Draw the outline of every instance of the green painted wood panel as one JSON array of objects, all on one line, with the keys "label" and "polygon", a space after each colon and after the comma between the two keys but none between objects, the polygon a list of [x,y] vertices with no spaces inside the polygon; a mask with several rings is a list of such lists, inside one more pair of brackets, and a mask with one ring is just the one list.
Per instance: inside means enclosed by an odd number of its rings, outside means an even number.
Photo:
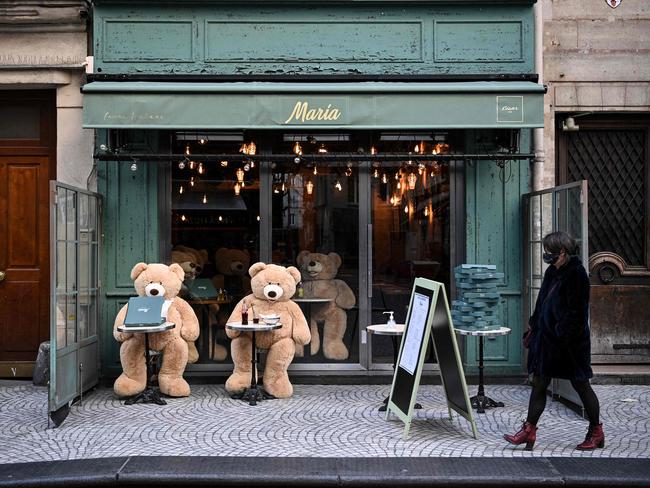
[{"label": "green painted wood panel", "polygon": [[530,73],[534,72],[533,51],[533,1],[495,3],[490,5],[449,2],[338,3],[330,5],[272,3],[262,6],[256,3],[190,2],[184,5],[137,1],[126,4],[100,2],[94,9],[94,69],[100,73],[267,74],[443,74]]},{"label": "green painted wood panel", "polygon": [[135,293],[130,276],[131,269],[138,262],[157,262],[159,258],[158,213],[158,167],[156,163],[139,162],[137,170],[132,172],[130,162],[99,162],[98,173],[98,191],[104,196],[102,276],[103,291],[100,324],[102,371],[103,376],[114,376],[120,372],[119,345],[112,336],[113,323],[118,311]]},{"label": "green painted wood panel", "polygon": [[[504,281],[499,287],[502,297],[499,309],[503,325],[512,329],[511,335],[485,340],[484,357],[487,373],[518,374],[524,371],[521,337],[523,332],[522,315],[522,273],[523,247],[521,195],[529,191],[530,181],[529,163],[525,161],[511,161],[502,169],[492,161],[475,161],[466,164],[466,206],[467,210],[466,233],[466,263],[495,264],[498,270],[505,273]],[[467,337],[464,350],[464,359],[468,372],[475,373],[478,360],[478,339]],[[477,141],[474,131],[468,131],[468,150],[482,151],[487,147],[483,142]],[[522,152],[527,152],[531,144],[530,131],[522,130],[520,145]]]}]

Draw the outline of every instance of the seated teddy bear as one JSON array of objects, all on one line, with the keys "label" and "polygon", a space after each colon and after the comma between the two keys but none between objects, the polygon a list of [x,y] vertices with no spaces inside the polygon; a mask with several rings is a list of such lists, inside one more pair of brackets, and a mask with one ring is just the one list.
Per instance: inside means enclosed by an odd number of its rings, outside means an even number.
[{"label": "seated teddy bear", "polygon": [[[294,356],[296,345],[304,345],[310,342],[310,332],[305,318],[300,308],[290,299],[295,292],[296,285],[300,280],[300,272],[294,267],[287,268],[276,265],[257,262],[250,267],[252,294],[245,297],[238,303],[227,322],[241,322],[243,304],[246,303],[249,311],[249,320],[254,316],[273,314],[279,315],[282,327],[272,331],[256,333],[256,344],[259,349],[268,349],[263,379],[265,391],[277,398],[289,398],[293,392],[293,387],[289,380],[287,369]],[[231,352],[235,369],[226,382],[226,390],[232,394],[241,393],[251,384],[251,336],[249,332],[243,332],[227,329],[227,335],[232,339]]]},{"label": "seated teddy bear", "polygon": [[[180,265],[148,264],[142,262],[135,265],[131,272],[131,278],[134,282],[134,286],[139,296],[163,296],[170,304],[167,313],[167,321],[174,323],[176,328],[163,332],[149,334],[149,349],[163,352],[162,365],[158,374],[158,381],[161,393],[174,397],[181,397],[190,395],[190,387],[182,376],[188,360],[188,342],[195,341],[199,335],[199,325],[197,317],[189,304],[177,296],[182,284],[184,273]],[[120,356],[123,372],[115,381],[114,390],[119,397],[134,396],[146,388],[146,374],[144,334],[120,332],[116,329],[123,325],[128,305],[124,305],[115,319],[113,335],[120,344]]]},{"label": "seated teddy bear", "polygon": [[[302,278],[305,298],[328,298],[333,300],[322,305],[314,304],[311,308],[310,322],[312,339],[311,344],[311,354],[315,355],[319,351],[320,341],[317,322],[324,322],[322,343],[324,356],[329,359],[346,360],[349,354],[348,349],[342,341],[347,327],[347,314],[345,310],[353,307],[356,302],[355,294],[344,281],[335,278],[342,261],[340,256],[336,253],[332,252],[328,254],[312,253],[304,249],[297,257],[297,264],[302,274]],[[298,354],[302,353],[299,348]]]}]

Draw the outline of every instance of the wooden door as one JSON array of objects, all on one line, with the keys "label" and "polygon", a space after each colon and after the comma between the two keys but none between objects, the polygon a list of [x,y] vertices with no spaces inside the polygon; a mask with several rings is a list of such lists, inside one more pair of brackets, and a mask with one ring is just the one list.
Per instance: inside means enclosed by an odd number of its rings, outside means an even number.
[{"label": "wooden door", "polygon": [[37,91],[30,92],[12,91],[0,93],[0,188],[0,285],[0,377],[20,377],[31,376],[40,342],[49,338],[49,180],[54,177],[54,125],[52,120],[54,111],[54,93]]}]

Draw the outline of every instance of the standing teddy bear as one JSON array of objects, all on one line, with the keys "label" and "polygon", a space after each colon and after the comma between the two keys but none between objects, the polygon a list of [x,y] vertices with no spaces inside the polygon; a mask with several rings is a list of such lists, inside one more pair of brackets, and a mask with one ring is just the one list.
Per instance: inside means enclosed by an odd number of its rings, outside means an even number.
[{"label": "standing teddy bear", "polygon": [[[250,267],[252,294],[246,296],[237,304],[227,322],[241,322],[243,303],[247,305],[249,320],[255,316],[276,314],[280,316],[281,329],[256,333],[256,348],[268,350],[263,378],[263,384],[266,392],[277,398],[288,398],[293,394],[293,387],[289,380],[287,369],[294,357],[296,345],[304,345],[310,342],[310,334],[306,320],[300,308],[290,299],[295,292],[296,285],[300,280],[300,272],[294,267],[287,268],[276,265],[257,262]],[[232,339],[231,352],[235,369],[226,382],[226,390],[232,394],[241,393],[250,385],[252,368],[251,333],[226,329],[227,335]]]},{"label": "standing teddy bear", "polygon": [[320,341],[318,327],[319,322],[324,322],[322,344],[324,356],[329,359],[344,360],[348,358],[349,352],[343,340],[347,325],[347,314],[345,310],[350,309],[356,304],[356,297],[346,282],[335,278],[342,261],[341,257],[336,253],[323,254],[302,250],[297,257],[297,263],[301,272],[305,298],[327,298],[333,301],[322,304],[312,304],[310,320],[311,336],[311,354],[315,355],[319,351]]},{"label": "standing teddy bear", "polygon": [[[161,393],[173,397],[182,397],[190,395],[190,386],[182,377],[188,360],[188,342],[195,341],[199,335],[199,322],[191,306],[178,296],[184,277],[184,270],[177,264],[168,265],[160,264],[148,264],[141,262],[132,267],[131,276],[138,296],[163,296],[169,305],[166,320],[175,324],[175,328],[164,332],[149,334],[149,348],[163,353],[162,365],[158,374],[158,381]],[[117,328],[123,325],[127,309],[126,304],[119,312],[115,320],[113,335],[120,344],[120,356],[123,372],[115,381],[114,390],[119,397],[133,396],[143,391],[146,386],[146,373],[144,334],[119,332]]]}]

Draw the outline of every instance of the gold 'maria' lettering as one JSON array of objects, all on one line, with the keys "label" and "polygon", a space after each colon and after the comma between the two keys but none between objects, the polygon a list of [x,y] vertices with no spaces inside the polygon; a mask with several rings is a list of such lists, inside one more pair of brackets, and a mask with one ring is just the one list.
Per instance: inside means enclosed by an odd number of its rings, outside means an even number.
[{"label": "gold 'maria' lettering", "polygon": [[299,122],[328,120],[326,121],[335,121],[339,119],[341,115],[339,108],[332,108],[332,104],[328,104],[326,108],[320,107],[314,108],[310,108],[308,102],[301,101],[297,101],[293,108],[291,114],[284,124],[288,124],[292,121]]}]

